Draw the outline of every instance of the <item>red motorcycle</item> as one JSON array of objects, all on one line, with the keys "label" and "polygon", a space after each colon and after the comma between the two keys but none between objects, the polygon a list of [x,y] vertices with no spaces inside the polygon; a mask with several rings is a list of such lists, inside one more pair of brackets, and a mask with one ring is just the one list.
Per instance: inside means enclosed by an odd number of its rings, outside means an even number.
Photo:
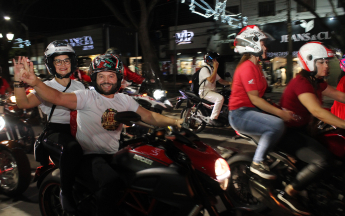
[{"label": "red motorcycle", "polygon": [[[227,193],[228,181],[230,174],[229,166],[223,158],[209,146],[201,142],[198,137],[187,129],[183,129],[179,132],[174,131],[169,134],[166,129],[149,126],[154,131],[141,138],[125,142],[124,147],[115,154],[122,180],[127,186],[120,191],[122,199],[116,204],[125,211],[127,215],[173,215],[188,215],[192,216],[208,214],[212,216],[225,215],[232,215],[235,211]],[[49,150],[51,158],[55,163],[47,167],[41,167],[37,169],[36,174],[37,185],[39,189],[39,204],[42,215],[49,216],[65,215],[61,207],[59,199],[60,185],[60,176],[58,166],[59,153],[61,149],[57,148]],[[95,215],[94,196],[93,192],[95,185],[88,185],[86,180],[79,176],[73,191],[80,215]],[[120,112],[115,115],[116,121],[126,124],[134,124],[148,125],[140,121],[140,116],[133,112]]]}]

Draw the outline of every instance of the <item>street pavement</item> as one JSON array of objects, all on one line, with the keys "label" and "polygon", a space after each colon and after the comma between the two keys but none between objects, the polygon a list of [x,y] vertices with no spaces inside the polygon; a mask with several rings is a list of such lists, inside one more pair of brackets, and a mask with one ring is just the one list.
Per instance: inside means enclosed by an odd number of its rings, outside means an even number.
[{"label": "street pavement", "polygon": [[[36,183],[31,183],[30,186],[24,194],[18,197],[14,198],[10,198],[0,194],[0,216],[36,216],[41,215],[39,210],[38,201],[38,190],[36,187]],[[243,139],[236,139],[236,135],[233,130],[229,127],[225,128],[220,128],[206,127],[205,130],[198,134],[201,140],[202,141],[214,147],[218,146],[235,148],[244,151],[251,151],[255,149],[253,143]],[[271,93],[266,94],[267,97],[272,99],[275,102],[279,102],[282,93],[285,87],[279,87],[274,89]],[[34,175],[35,169],[40,165],[34,159],[33,154],[27,154],[29,159],[32,171],[32,178]],[[181,108],[170,112],[163,112],[163,114],[171,117],[178,118],[180,117]],[[325,107],[332,107],[333,101],[328,98],[324,98],[323,102]],[[284,214],[280,212],[273,211],[264,215],[270,216],[279,215],[284,216]],[[42,129],[39,125],[33,128],[37,136],[40,133]],[[175,104],[177,95],[175,95],[170,99],[173,104]]]}]

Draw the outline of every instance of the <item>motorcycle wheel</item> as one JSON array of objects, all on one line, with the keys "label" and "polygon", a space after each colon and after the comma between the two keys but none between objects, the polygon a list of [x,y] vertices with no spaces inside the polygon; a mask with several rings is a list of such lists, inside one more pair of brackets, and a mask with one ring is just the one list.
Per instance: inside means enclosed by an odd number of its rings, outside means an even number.
[{"label": "motorcycle wheel", "polygon": [[0,149],[0,193],[4,194],[10,197],[14,197],[19,195],[23,193],[28,188],[31,181],[31,170],[30,163],[24,151],[20,149],[15,149],[11,150],[6,147],[2,146]]},{"label": "motorcycle wheel", "polygon": [[[195,120],[190,118],[190,114],[193,113],[194,113],[192,109],[194,108],[189,108],[185,107],[181,112],[181,118],[186,118],[186,121],[189,122],[189,128],[193,130],[194,133],[198,133],[205,129],[206,125],[206,123],[204,122],[200,123]],[[200,115],[204,115],[200,109],[199,108],[198,113]],[[186,113],[188,112],[189,109],[190,111],[190,113]]]},{"label": "motorcycle wheel", "polygon": [[49,216],[62,216],[62,215],[66,216],[71,215],[64,212],[61,205],[59,198],[60,190],[60,179],[58,176],[54,176],[48,180],[43,182],[40,187],[39,190],[39,207],[42,215]]},{"label": "motorcycle wheel", "polygon": [[249,169],[250,167],[252,158],[248,159],[247,157],[240,155],[236,158],[232,158],[228,161],[231,171],[231,175],[228,189],[227,190],[230,196],[235,207],[243,207],[252,211],[259,213],[266,213],[271,210],[267,206],[262,203],[252,195],[249,184],[249,180],[252,174]]},{"label": "motorcycle wheel", "polygon": [[18,141],[23,147],[22,146],[23,150],[27,153],[31,153],[33,151],[34,147],[35,139],[36,141],[35,134],[32,127],[29,125],[23,124],[25,125],[18,125],[18,129],[20,133],[21,137],[22,138]]}]

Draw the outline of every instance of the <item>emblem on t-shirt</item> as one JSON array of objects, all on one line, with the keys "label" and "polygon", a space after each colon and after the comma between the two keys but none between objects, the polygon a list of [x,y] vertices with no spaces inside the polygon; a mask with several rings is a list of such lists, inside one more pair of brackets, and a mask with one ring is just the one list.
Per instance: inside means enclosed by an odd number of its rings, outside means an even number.
[{"label": "emblem on t-shirt", "polygon": [[103,128],[109,131],[115,131],[120,125],[120,123],[115,121],[114,116],[117,112],[117,111],[111,108],[109,108],[104,112],[102,116],[101,123]]},{"label": "emblem on t-shirt", "polygon": [[248,81],[248,84],[255,84],[254,81],[254,79],[252,79]]}]

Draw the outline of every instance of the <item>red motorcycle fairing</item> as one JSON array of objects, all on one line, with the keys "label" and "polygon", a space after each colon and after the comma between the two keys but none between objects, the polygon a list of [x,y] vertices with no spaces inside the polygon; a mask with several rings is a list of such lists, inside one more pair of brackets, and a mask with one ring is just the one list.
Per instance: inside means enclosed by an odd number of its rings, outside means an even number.
[{"label": "red motorcycle fairing", "polygon": [[331,152],[338,157],[344,160],[345,160],[345,130],[341,129],[337,129],[335,130],[327,131],[317,138],[324,144],[325,144],[329,151]]},{"label": "red motorcycle fairing", "polygon": [[[217,159],[221,158],[221,156],[214,150],[211,147],[200,141],[193,141],[193,142],[197,149],[192,148],[179,142],[174,142],[175,145],[185,153],[189,157],[192,162],[193,166],[198,170],[213,178],[216,182],[217,180],[215,172],[215,163]],[[207,160],[204,159],[207,158]]]},{"label": "red motorcycle fairing", "polygon": [[[170,166],[174,162],[165,155],[165,149],[149,145],[138,145],[140,146],[133,147],[133,146],[125,148],[116,153],[116,157],[118,162],[124,167],[133,171],[137,171],[154,167]],[[192,148],[182,143],[177,141],[173,141],[175,146],[185,153],[189,157],[192,162],[193,166],[198,170],[204,173],[212,178],[212,179],[217,180],[215,172],[215,163],[217,159],[222,157],[215,151],[211,147],[200,141],[193,141],[196,148]]]},{"label": "red motorcycle fairing", "polygon": [[[150,196],[157,198],[162,202],[178,207],[188,206],[192,207],[196,204],[192,198],[194,194],[191,188],[188,172],[182,167],[175,165],[165,154],[165,150],[161,148],[148,145],[141,145],[133,147],[133,146],[125,148],[116,153],[115,158],[117,166],[116,168],[121,173],[121,177],[123,180],[131,188],[128,190],[136,190],[145,192],[150,194]],[[148,155],[152,153],[154,155]]]},{"label": "red motorcycle fairing", "polygon": [[142,145],[144,146],[140,146],[132,150],[129,151],[133,153],[134,153],[155,161],[167,166],[173,163],[173,161],[166,156],[165,151],[164,149],[151,146],[147,145]]}]

